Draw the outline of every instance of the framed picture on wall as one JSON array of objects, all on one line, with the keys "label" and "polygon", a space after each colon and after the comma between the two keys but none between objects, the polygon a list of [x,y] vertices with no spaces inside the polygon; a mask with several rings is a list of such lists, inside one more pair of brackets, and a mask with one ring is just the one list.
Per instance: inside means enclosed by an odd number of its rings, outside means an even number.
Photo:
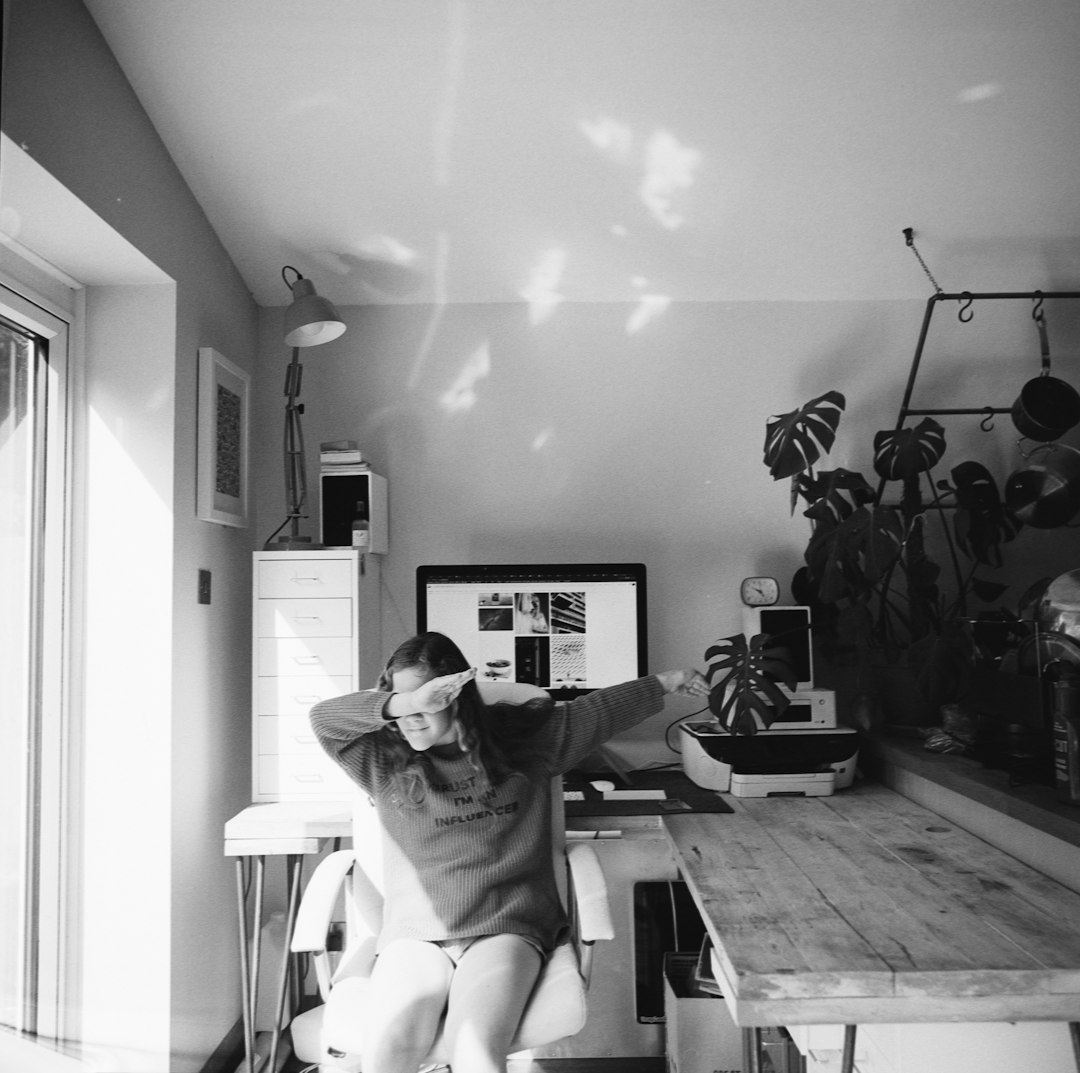
[{"label": "framed picture on wall", "polygon": [[249,439],[249,375],[214,349],[202,346],[199,350],[197,425],[197,516],[206,521],[237,527],[246,527],[248,523]]}]

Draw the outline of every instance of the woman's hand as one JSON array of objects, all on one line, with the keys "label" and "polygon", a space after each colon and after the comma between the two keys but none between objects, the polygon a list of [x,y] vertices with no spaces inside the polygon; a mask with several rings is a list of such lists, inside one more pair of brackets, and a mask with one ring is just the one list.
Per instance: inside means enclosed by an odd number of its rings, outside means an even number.
[{"label": "woman's hand", "polygon": [[387,706],[386,715],[390,718],[395,719],[410,715],[435,713],[448,708],[458,696],[466,683],[474,679],[476,675],[476,668],[469,668],[463,671],[430,679],[418,686],[415,690],[405,693],[393,693]]},{"label": "woman's hand", "polygon": [[659,681],[665,693],[670,694],[697,696],[701,697],[708,696],[710,688],[706,680],[701,673],[693,669],[681,669],[661,672],[654,675]]}]

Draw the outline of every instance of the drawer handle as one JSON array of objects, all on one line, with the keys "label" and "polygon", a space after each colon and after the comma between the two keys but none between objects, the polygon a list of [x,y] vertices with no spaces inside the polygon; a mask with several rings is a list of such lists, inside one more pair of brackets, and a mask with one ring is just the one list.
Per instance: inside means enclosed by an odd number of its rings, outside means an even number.
[{"label": "drawer handle", "polygon": [[294,777],[297,782],[308,783],[316,783],[324,781],[321,775],[315,774],[298,774]]},{"label": "drawer handle", "polygon": [[321,622],[322,620],[319,615],[293,615],[293,622]]},{"label": "drawer handle", "polygon": [[318,576],[295,576],[289,579],[291,582],[302,585],[315,584],[319,584],[323,580]]},{"label": "drawer handle", "polygon": [[314,735],[294,735],[292,739],[296,744],[307,745],[314,744],[317,740]]},{"label": "drawer handle", "polygon": [[320,657],[313,655],[305,655],[303,656],[296,656],[292,657],[295,663],[306,666],[321,664],[322,661]]},{"label": "drawer handle", "polygon": [[297,704],[306,704],[311,705],[317,703],[322,699],[324,699],[317,695],[302,695],[298,696],[294,696],[293,699]]}]

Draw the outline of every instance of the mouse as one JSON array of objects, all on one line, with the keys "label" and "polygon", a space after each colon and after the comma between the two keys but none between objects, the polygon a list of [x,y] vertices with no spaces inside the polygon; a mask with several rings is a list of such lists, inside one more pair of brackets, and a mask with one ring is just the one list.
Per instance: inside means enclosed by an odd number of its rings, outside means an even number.
[{"label": "mouse", "polygon": [[600,793],[613,791],[616,788],[613,782],[606,780],[594,780],[589,784]]}]

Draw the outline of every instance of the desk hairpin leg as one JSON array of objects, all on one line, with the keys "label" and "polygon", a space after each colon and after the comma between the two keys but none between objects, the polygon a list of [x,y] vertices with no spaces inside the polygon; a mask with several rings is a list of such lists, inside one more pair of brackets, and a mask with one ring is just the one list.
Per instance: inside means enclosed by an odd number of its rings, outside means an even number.
[{"label": "desk hairpin leg", "polygon": [[[763,1073],[765,1066],[763,1050],[763,1037],[761,1028],[743,1028],[744,1062],[747,1068],[747,1073]],[[857,1025],[845,1025],[841,1067],[841,1073],[854,1073],[855,1042]],[[1080,1026],[1073,1025],[1074,1035],[1074,1047],[1080,1048]],[[1080,1070],[1080,1049],[1078,1049],[1078,1070]]]},{"label": "desk hairpin leg", "polygon": [[286,998],[289,989],[290,969],[292,958],[290,951],[293,933],[298,909],[303,865],[303,854],[287,854],[287,868],[289,875],[289,900],[287,918],[287,929],[278,988],[276,1014],[269,1058],[268,1070],[272,1073],[276,1070],[278,1049],[285,1019]]},{"label": "desk hairpin leg", "polygon": [[747,1027],[743,1029],[743,1041],[744,1063],[746,1067],[746,1073],[762,1073],[762,1033],[760,1028]]},{"label": "desk hairpin leg", "polygon": [[249,942],[245,868],[245,859],[240,855],[236,859],[236,867],[241,965],[242,1013],[243,1019],[246,1073],[254,1073],[256,1053],[255,1046],[259,967],[261,938],[259,926],[262,916],[265,870],[265,856],[254,856],[255,880],[254,933]]},{"label": "desk hairpin leg", "polygon": [[853,1073],[854,1063],[856,1032],[857,1025],[845,1025],[841,1069],[841,1073]]}]

